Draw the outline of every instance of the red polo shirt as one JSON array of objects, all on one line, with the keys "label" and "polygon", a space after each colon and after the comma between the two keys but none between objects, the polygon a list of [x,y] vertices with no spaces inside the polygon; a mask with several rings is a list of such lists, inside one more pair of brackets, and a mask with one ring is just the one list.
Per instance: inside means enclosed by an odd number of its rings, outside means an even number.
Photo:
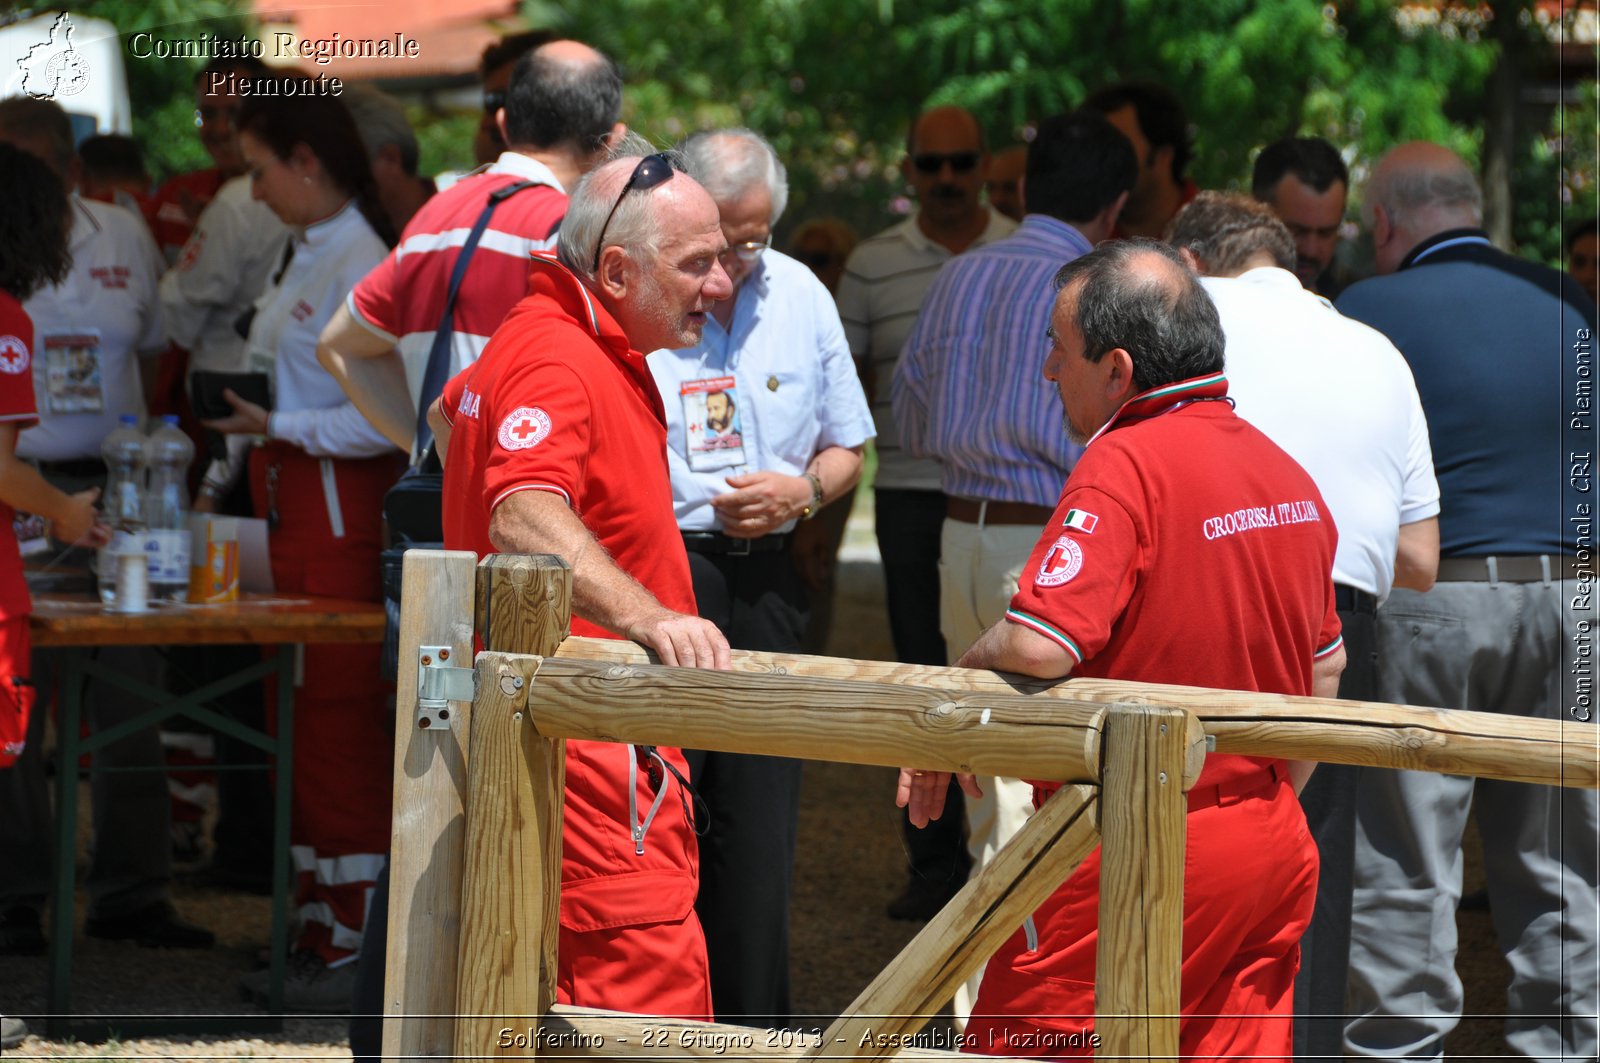
[{"label": "red polo shirt", "polygon": [[[1133,399],[1092,439],[1064,488],[1051,524],[1034,549],[1006,617],[1059,643],[1078,661],[1074,675],[1301,695],[1311,694],[1313,659],[1333,653],[1342,643],[1330,574],[1337,530],[1309,474],[1258,430],[1234,414],[1221,373],[1151,390]],[[1256,771],[1262,762],[1230,756],[1210,756],[1198,786]]]},{"label": "red polo shirt", "polygon": [[[672,610],[696,613],[686,554],[673,517],[663,407],[643,354],[633,350],[614,319],[552,254],[533,255],[528,297],[514,307],[478,361],[447,383],[440,406],[452,428],[443,516],[446,546],[491,554],[488,524],[494,508],[517,491],[542,490],[561,495],[617,564]],[[616,637],[588,621],[573,617],[573,634]]]}]

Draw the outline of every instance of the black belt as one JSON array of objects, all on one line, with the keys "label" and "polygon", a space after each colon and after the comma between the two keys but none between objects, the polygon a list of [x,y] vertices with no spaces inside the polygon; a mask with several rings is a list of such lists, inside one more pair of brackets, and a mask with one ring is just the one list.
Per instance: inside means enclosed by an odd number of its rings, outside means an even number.
[{"label": "black belt", "polygon": [[764,536],[754,539],[735,538],[717,531],[696,531],[682,530],[681,534],[686,550],[705,555],[728,556],[746,556],[751,554],[781,551],[789,546],[790,534]]},{"label": "black belt", "polygon": [[1378,603],[1375,596],[1367,592],[1349,586],[1335,583],[1336,608],[1341,611],[1375,615]]},{"label": "black belt", "polygon": [[1437,578],[1441,582],[1499,582],[1532,583],[1575,576],[1579,561],[1575,557],[1553,554],[1533,555],[1458,557],[1440,559]]},{"label": "black belt", "polygon": [[102,459],[92,458],[84,458],[54,461],[39,460],[36,464],[42,474],[72,478],[88,478],[101,477],[106,474],[106,465]]}]

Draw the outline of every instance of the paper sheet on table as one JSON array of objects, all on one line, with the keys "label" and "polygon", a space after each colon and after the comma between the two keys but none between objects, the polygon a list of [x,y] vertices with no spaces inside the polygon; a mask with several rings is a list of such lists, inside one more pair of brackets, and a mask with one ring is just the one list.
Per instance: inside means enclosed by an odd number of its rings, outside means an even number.
[{"label": "paper sheet on table", "polygon": [[260,518],[239,518],[238,531],[240,582],[241,594],[273,594],[275,589],[271,573],[267,521]]}]

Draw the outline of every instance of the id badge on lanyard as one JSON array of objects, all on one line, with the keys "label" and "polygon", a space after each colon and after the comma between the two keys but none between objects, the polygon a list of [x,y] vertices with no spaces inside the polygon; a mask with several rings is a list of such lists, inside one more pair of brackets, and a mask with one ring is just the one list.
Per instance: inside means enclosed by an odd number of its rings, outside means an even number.
[{"label": "id badge on lanyard", "polygon": [[50,412],[56,414],[105,412],[105,403],[100,331],[96,329],[85,328],[66,332],[47,332],[42,335],[40,345],[45,355],[46,397]]},{"label": "id badge on lanyard", "polygon": [[734,376],[686,381],[679,387],[686,438],[685,452],[690,469],[695,472],[711,471],[746,464],[737,384]]}]

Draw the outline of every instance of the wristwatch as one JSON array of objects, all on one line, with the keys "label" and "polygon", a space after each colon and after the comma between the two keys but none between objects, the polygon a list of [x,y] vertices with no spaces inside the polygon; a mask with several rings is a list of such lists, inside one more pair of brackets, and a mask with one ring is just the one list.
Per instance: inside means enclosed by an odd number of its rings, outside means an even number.
[{"label": "wristwatch", "polygon": [[820,479],[815,473],[807,471],[804,475],[811,485],[812,489],[812,498],[809,504],[801,510],[800,520],[810,520],[822,508],[824,493]]}]

